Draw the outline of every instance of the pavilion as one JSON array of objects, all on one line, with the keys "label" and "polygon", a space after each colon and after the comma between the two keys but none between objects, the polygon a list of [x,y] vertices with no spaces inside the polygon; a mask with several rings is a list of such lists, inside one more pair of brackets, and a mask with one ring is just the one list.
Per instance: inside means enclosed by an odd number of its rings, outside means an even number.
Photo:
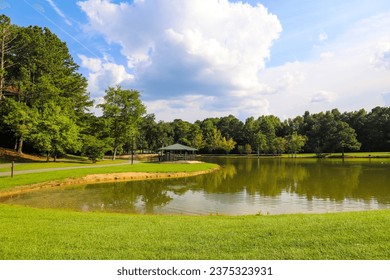
[{"label": "pavilion", "polygon": [[188,160],[194,160],[195,158],[195,153],[197,149],[177,143],[172,145],[165,147],[160,148],[159,151],[161,151],[161,155],[159,156],[159,160],[162,161],[167,161]]}]

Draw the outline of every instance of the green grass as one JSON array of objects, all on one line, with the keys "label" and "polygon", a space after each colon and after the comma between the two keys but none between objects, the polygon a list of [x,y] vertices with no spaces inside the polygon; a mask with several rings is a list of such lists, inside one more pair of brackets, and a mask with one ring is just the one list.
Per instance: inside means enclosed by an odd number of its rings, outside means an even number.
[{"label": "green grass", "polygon": [[[370,158],[368,157],[377,158],[390,158],[390,152],[348,152],[350,153],[345,153],[345,157],[357,157]],[[341,157],[342,155],[342,153],[333,153],[329,156],[334,157]]]},{"label": "green grass", "polygon": [[63,180],[69,178],[79,178],[91,174],[102,174],[122,172],[192,172],[204,170],[209,170],[218,167],[218,165],[210,163],[188,164],[169,164],[147,163],[138,163],[140,164],[115,166],[90,168],[86,169],[77,169],[36,173],[15,175],[14,178],[6,177],[0,177],[0,190],[5,190],[13,187],[56,180]]},{"label": "green grass", "polygon": [[390,210],[364,212],[305,215],[256,216],[148,216],[99,213],[85,213],[2,205],[0,203],[0,259],[180,259],[333,259],[390,259]]},{"label": "green grass", "polygon": [[[88,166],[95,166],[107,164],[117,164],[129,162],[129,160],[121,160],[119,159],[114,161],[112,160],[108,160],[100,161],[96,163],[92,163],[88,161],[71,162],[67,161],[51,162],[44,162],[24,163],[16,164],[14,168],[15,171],[32,170],[40,169],[55,168],[69,167]],[[10,170],[11,163],[10,166],[5,168],[0,168],[0,172],[9,172]]]},{"label": "green grass", "polygon": [[[345,152],[345,157],[362,158],[390,158],[390,152],[347,152],[346,154]],[[314,153],[300,153],[295,156],[299,158],[305,157],[303,158],[310,157],[316,157],[318,156]],[[338,157],[342,157],[342,153],[324,153],[326,157],[331,157],[329,158]],[[283,154],[282,157],[288,157],[291,155],[287,154]]]}]

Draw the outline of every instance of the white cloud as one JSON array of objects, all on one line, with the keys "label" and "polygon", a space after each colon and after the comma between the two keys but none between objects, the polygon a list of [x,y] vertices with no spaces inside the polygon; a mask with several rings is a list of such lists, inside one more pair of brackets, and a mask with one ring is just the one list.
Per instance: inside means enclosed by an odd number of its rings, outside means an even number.
[{"label": "white cloud", "polygon": [[319,34],[318,41],[327,43],[315,47],[311,60],[290,62],[274,68],[266,68],[265,64],[270,55],[272,44],[278,37],[281,31],[281,26],[276,16],[272,15],[261,5],[254,7],[240,2],[232,4],[226,0],[201,0],[193,1],[171,0],[137,0],[132,4],[124,3],[116,4],[106,0],[88,0],[78,3],[89,19],[87,29],[103,36],[108,43],[121,45],[121,53],[127,60],[126,67],[100,59],[95,59],[81,56],[82,66],[90,70],[89,79],[92,96],[101,96],[108,85],[125,84],[141,91],[149,112],[155,113],[158,119],[170,120],[180,118],[192,121],[212,116],[236,115],[242,119],[250,115],[272,114],[289,117],[300,115],[307,110],[314,112],[338,108],[342,111],[385,105],[390,87],[389,70],[390,14],[368,18],[359,23],[350,23],[350,28],[330,41],[326,32]]},{"label": "white cloud", "polygon": [[335,54],[334,53],[329,51],[325,51],[325,52],[320,53],[320,58],[323,59],[328,59],[333,58]]},{"label": "white cloud", "polygon": [[327,91],[322,90],[318,92],[311,98],[311,102],[314,103],[328,102],[332,102],[334,99],[336,95],[335,93]]},{"label": "white cloud", "polygon": [[390,41],[386,42],[382,42],[378,44],[377,49],[371,61],[371,62],[377,69],[382,70],[380,69],[386,70],[390,70]]},{"label": "white cloud", "polygon": [[318,41],[323,42],[327,40],[328,38],[328,37],[327,33],[323,32],[321,33],[320,33],[318,37]]},{"label": "white cloud", "polygon": [[[135,74],[133,86],[144,93],[144,97],[150,104],[154,100],[169,100],[173,97],[183,100],[188,96],[204,96],[204,103],[210,95],[214,98],[215,102],[201,105],[217,112],[232,110],[242,114],[255,108],[265,114],[266,100],[261,96],[266,86],[259,82],[258,72],[265,68],[265,61],[269,58],[272,42],[277,39],[281,30],[281,26],[276,16],[272,15],[261,5],[253,6],[241,3],[232,3],[226,0],[205,0],[189,1],[173,0],[137,1],[132,4],[123,3],[115,4],[106,0],[89,0],[77,3],[89,18],[88,30],[93,30],[103,35],[107,42],[119,44],[123,55],[127,58],[128,72]],[[246,97],[255,100],[248,109],[247,101],[235,96],[234,92],[245,92]],[[237,109],[219,105],[224,103],[234,104]],[[225,102],[227,95],[233,100]],[[85,65],[93,63],[84,61]]]},{"label": "white cloud", "polygon": [[[378,17],[374,17],[355,24],[344,34],[340,35],[337,41],[333,41],[315,50],[319,55],[313,55],[313,59],[303,62],[287,63],[278,67],[263,70],[261,81],[277,90],[274,95],[267,96],[270,114],[292,117],[302,115],[304,111],[317,112],[338,108],[342,111],[356,110],[362,108],[369,110],[377,106],[386,106],[388,99],[384,92],[389,92],[390,86],[389,48],[390,36],[390,14]],[[295,83],[291,83],[289,87],[277,87],[279,78],[289,73],[294,73]]]},{"label": "white cloud", "polygon": [[104,62],[99,59],[95,58],[89,58],[83,55],[78,55],[81,60],[81,66],[89,70],[88,81],[88,90],[92,93],[92,97],[96,98],[100,97],[104,95],[104,91],[110,86],[122,85],[129,86],[133,83],[134,79],[133,75],[126,72],[125,66],[109,62]]}]

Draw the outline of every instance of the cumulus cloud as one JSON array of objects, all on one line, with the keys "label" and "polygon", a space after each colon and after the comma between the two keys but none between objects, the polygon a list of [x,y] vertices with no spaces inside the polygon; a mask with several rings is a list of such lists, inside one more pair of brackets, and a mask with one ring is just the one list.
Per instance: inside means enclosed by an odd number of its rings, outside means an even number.
[{"label": "cumulus cloud", "polygon": [[88,81],[88,89],[91,94],[95,98],[101,97],[109,86],[124,85],[130,86],[134,80],[134,76],[128,73],[123,65],[119,65],[114,63],[102,61],[101,59],[95,58],[89,58],[83,55],[78,55],[81,60],[81,66],[89,70]]},{"label": "cumulus cloud", "polygon": [[[315,112],[328,110],[338,107],[341,111],[354,110],[362,108],[369,110],[376,106],[386,106],[388,102],[388,96],[382,93],[389,91],[390,87],[389,49],[390,35],[388,31],[390,27],[390,14],[377,17],[373,17],[360,22],[356,23],[335,41],[329,42],[326,46],[322,46],[315,50],[319,54],[314,56],[311,60],[288,63],[277,67],[266,69],[262,72],[262,82],[277,90],[274,95],[267,96],[270,114],[293,117],[306,111]],[[288,80],[295,81],[287,86],[277,88],[278,77],[293,74]]]},{"label": "cumulus cloud", "polygon": [[270,57],[272,44],[280,35],[282,28],[277,17],[271,14],[261,5],[254,6],[240,2],[232,3],[227,0],[201,0],[193,1],[171,0],[137,0],[132,3],[114,3],[108,0],[87,0],[77,3],[89,19],[85,29],[100,35],[110,44],[119,45],[126,64],[120,65],[103,58],[92,58],[80,55],[82,66],[89,70],[90,91],[94,97],[102,96],[107,86],[118,84],[127,85],[140,91],[149,111],[155,113],[158,119],[170,120],[180,118],[192,121],[212,116],[236,115],[242,119],[250,115],[272,114],[291,117],[301,114],[305,111],[323,111],[337,107],[341,110],[369,109],[386,103],[389,95],[382,95],[390,89],[389,69],[390,43],[390,14],[385,14],[350,24],[349,28],[330,41],[326,32],[318,34],[318,42],[327,42],[314,48],[312,57],[305,61],[293,61],[268,69],[265,64]]},{"label": "cumulus cloud", "polygon": [[[170,100],[179,98],[184,100],[188,96],[205,96],[198,106],[203,107],[210,107],[209,96],[214,97],[214,110],[225,111],[219,104],[223,104],[227,96],[235,100],[230,102],[236,105],[242,104],[241,112],[256,107],[259,115],[267,102],[262,96],[266,87],[259,81],[258,72],[265,68],[265,62],[270,56],[270,48],[281,32],[281,26],[276,16],[269,13],[263,5],[252,6],[242,3],[232,3],[227,0],[202,0],[192,1],[170,0],[147,0],[116,4],[107,0],[89,0],[77,3],[88,17],[89,22],[87,28],[103,35],[107,42],[121,45],[121,54],[127,59],[127,75],[133,75],[133,86],[143,92],[143,98],[150,103],[154,100]],[[237,92],[245,92],[246,98],[256,100],[249,105],[247,100],[242,100],[242,95],[236,95]],[[84,59],[84,65],[96,68],[95,62]],[[95,78],[95,86],[97,82],[96,75],[90,78]]]},{"label": "cumulus cloud", "polygon": [[326,91],[319,91],[311,98],[311,102],[314,103],[326,102],[330,102],[334,100],[336,94],[332,92]]},{"label": "cumulus cloud", "polygon": [[379,69],[390,70],[390,41],[388,42],[379,43],[376,51],[371,61],[375,68]]}]

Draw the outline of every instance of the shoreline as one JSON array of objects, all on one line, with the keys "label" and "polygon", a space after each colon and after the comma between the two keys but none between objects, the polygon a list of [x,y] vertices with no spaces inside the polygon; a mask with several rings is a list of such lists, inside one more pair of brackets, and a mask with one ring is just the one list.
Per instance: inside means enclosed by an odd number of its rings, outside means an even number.
[{"label": "shoreline", "polygon": [[211,173],[220,170],[221,166],[213,169],[190,172],[128,172],[118,173],[96,174],[91,174],[78,178],[69,178],[61,180],[57,180],[33,184],[14,187],[7,191],[0,191],[0,198],[6,198],[25,193],[34,191],[38,191],[44,189],[67,186],[87,184],[100,183],[120,182],[133,181],[153,180],[160,179],[180,178],[187,177],[191,177]]}]

